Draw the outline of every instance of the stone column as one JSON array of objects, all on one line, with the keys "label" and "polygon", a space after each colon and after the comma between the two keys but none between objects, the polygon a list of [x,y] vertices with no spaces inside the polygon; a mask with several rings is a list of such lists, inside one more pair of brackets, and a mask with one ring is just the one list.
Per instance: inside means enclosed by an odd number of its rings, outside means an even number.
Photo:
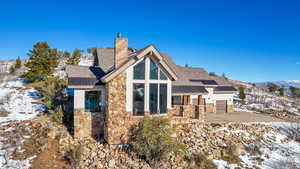
[{"label": "stone column", "polygon": [[227,107],[227,112],[234,112],[234,109],[232,104],[228,104]]},{"label": "stone column", "polygon": [[126,111],[126,73],[124,72],[125,73],[119,75],[106,84],[107,92],[107,110],[106,121],[105,138],[109,145],[110,144],[121,144],[125,143],[128,139],[129,130],[131,126],[131,117],[132,113]]},{"label": "stone column", "polygon": [[91,136],[92,127],[91,120],[91,113],[85,112],[84,107],[85,95],[85,91],[83,90],[79,90],[75,89],[74,92],[74,137],[76,138],[87,137]]},{"label": "stone column", "polygon": [[206,107],[205,106],[206,112],[210,112],[211,113],[215,112],[214,104],[212,103],[208,103],[205,105]]},{"label": "stone column", "polygon": [[90,137],[92,134],[92,126],[91,113],[87,112],[86,113],[84,109],[74,109],[74,136],[75,138]]}]

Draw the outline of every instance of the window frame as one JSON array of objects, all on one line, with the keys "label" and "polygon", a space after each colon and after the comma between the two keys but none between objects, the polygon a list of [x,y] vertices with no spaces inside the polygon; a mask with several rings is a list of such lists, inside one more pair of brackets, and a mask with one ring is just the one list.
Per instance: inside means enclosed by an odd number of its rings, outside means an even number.
[{"label": "window frame", "polygon": [[[133,84],[140,83],[144,84],[145,90],[144,108],[144,112],[148,112],[150,113],[150,84],[157,84],[158,87],[157,88],[158,93],[157,94],[157,113],[150,114],[152,115],[163,115],[167,114],[167,112],[163,113],[161,113],[159,109],[160,109],[160,84],[165,84],[167,85],[166,96],[167,94],[166,107],[167,105],[166,110],[168,110],[168,96],[172,94],[170,93],[169,95],[170,90],[167,89],[171,86],[169,85],[171,85],[169,76],[168,75],[165,71],[157,62],[157,61],[150,56],[142,59],[135,63],[132,68],[132,79],[131,83],[132,87],[133,87]],[[144,60],[145,62],[145,79],[134,79],[134,66],[138,65],[139,63],[143,61]],[[150,75],[151,71],[150,70],[150,66],[151,60],[155,63],[158,69],[157,70],[157,79],[151,79]],[[160,75],[162,71],[163,73],[166,78],[167,79],[161,79]],[[132,101],[131,106],[132,104],[131,108],[132,112],[134,110],[133,106],[134,106]],[[132,88],[132,94],[134,89]],[[131,99],[133,100],[133,95]]]},{"label": "window frame", "polygon": [[[85,112],[101,112],[103,108],[104,104],[103,106],[103,91],[101,90],[84,90],[84,110]],[[87,97],[89,92],[97,92],[99,93],[98,98],[99,96],[98,101],[96,99],[96,108],[92,111],[91,110],[93,109],[87,109]],[[98,111],[97,111],[97,107],[98,107]]]}]

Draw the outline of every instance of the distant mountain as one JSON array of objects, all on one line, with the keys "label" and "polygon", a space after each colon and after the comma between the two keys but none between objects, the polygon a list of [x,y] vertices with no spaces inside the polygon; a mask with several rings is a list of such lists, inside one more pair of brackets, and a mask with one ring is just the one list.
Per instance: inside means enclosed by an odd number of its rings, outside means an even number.
[{"label": "distant mountain", "polygon": [[256,83],[257,85],[262,86],[266,85],[268,83],[274,83],[280,86],[287,87],[285,88],[292,86],[300,88],[300,80],[281,80],[283,81],[264,82]]}]

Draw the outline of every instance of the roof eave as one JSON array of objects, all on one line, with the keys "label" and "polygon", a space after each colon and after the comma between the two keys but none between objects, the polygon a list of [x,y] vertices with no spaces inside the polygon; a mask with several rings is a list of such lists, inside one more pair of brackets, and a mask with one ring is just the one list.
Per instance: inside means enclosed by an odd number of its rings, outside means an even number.
[{"label": "roof eave", "polygon": [[166,70],[170,75],[173,80],[177,80],[178,78],[174,71],[168,66],[162,58],[162,57],[159,53],[155,48],[153,45],[150,45],[144,49],[138,55],[134,57],[132,57],[126,62],[118,68],[109,73],[100,79],[103,83],[107,83],[108,82],[118,75],[124,71],[131,65],[135,63],[136,61],[145,56],[150,52],[156,56],[159,61],[159,62]]}]

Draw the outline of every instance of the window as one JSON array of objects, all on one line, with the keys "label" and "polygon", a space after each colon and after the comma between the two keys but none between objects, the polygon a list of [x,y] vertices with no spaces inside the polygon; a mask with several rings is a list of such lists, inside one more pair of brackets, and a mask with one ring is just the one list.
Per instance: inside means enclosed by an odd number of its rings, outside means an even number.
[{"label": "window", "polygon": [[142,60],[142,61],[138,63],[138,64],[134,66],[134,79],[137,80],[144,80],[145,78],[145,60]]},{"label": "window", "polygon": [[175,105],[182,105],[182,97],[180,96],[172,96],[172,104]]},{"label": "window", "polygon": [[101,110],[101,91],[86,91],[85,94],[85,111],[88,112],[100,112]]},{"label": "window", "polygon": [[149,102],[150,114],[158,114],[158,113],[162,114],[167,113],[167,84],[157,84],[151,83],[150,86]]},{"label": "window", "polygon": [[160,87],[159,92],[159,97],[160,105],[159,103],[160,107],[160,113],[162,114],[167,113],[167,84],[160,84],[159,87],[160,85],[159,89]]},{"label": "window", "polygon": [[136,83],[138,84],[133,84],[133,115],[138,116],[143,116],[144,114],[144,91],[145,91],[144,89],[145,85],[140,83],[141,84]]},{"label": "window", "polygon": [[[150,114],[160,114],[167,113],[167,98],[168,100],[167,93],[168,84],[167,82],[168,78],[166,75],[159,67],[155,62],[148,57],[136,64],[133,68],[133,83],[132,81],[133,87],[133,100],[132,107],[133,115],[138,116],[143,116],[146,107]],[[145,90],[147,91],[145,94]]]},{"label": "window", "polygon": [[153,80],[157,80],[158,78],[158,67],[156,63],[152,60],[150,58],[150,79]]},{"label": "window", "polygon": [[161,69],[160,71],[160,80],[167,80],[167,76],[165,74]]},{"label": "window", "polygon": [[149,102],[150,114],[156,114],[158,111],[158,106],[157,108],[158,104],[158,84],[150,84],[150,89]]}]

